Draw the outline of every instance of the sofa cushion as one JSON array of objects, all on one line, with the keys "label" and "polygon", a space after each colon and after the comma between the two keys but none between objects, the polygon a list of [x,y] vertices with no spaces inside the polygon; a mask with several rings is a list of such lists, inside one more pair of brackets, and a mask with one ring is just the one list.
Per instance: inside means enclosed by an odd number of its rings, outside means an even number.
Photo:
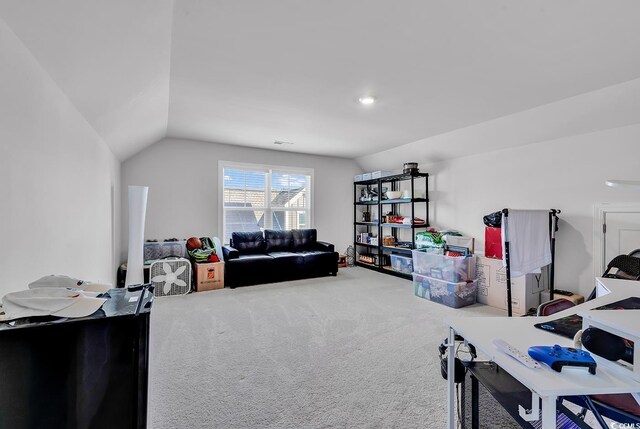
[{"label": "sofa cushion", "polygon": [[274,263],[280,266],[290,267],[291,269],[302,266],[304,262],[303,255],[298,253],[286,252],[271,252],[267,254],[274,259]]},{"label": "sofa cushion", "polygon": [[304,260],[304,265],[317,265],[321,266],[329,264],[330,267],[332,261],[337,261],[337,256],[334,252],[330,252],[314,250],[308,250],[300,252]]},{"label": "sofa cushion", "polygon": [[293,238],[292,231],[276,230],[265,230],[264,234],[265,238],[266,246],[266,252],[285,252],[293,250]]},{"label": "sofa cushion", "polygon": [[255,231],[251,232],[232,232],[231,244],[241,255],[265,253],[266,247],[263,235],[261,231]]},{"label": "sofa cushion", "polygon": [[317,229],[303,229],[295,230],[291,230],[293,241],[293,245],[294,251],[298,251],[309,250],[314,248],[317,241]]},{"label": "sofa cushion", "polygon": [[234,259],[229,261],[226,267],[232,270],[232,265],[234,270],[239,269],[237,268],[248,270],[260,270],[266,267],[273,265],[275,259],[265,254],[241,254],[238,259]]},{"label": "sofa cushion", "polygon": [[225,283],[232,287],[271,282],[273,278],[273,273],[276,268],[275,259],[265,254],[244,254],[225,263]]},{"label": "sofa cushion", "polygon": [[240,255],[238,259],[239,260],[247,262],[272,262],[274,258],[266,254],[243,254],[245,255]]}]

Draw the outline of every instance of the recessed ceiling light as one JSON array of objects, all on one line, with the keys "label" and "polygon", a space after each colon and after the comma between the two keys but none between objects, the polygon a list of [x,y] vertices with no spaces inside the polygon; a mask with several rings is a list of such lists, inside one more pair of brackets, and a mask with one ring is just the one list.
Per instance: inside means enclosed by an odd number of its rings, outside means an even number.
[{"label": "recessed ceiling light", "polygon": [[277,140],[273,142],[273,144],[278,145],[291,145],[295,144],[293,142],[279,141]]},{"label": "recessed ceiling light", "polygon": [[366,105],[370,105],[375,103],[376,102],[376,98],[372,96],[363,96],[358,99],[358,100],[361,104]]}]

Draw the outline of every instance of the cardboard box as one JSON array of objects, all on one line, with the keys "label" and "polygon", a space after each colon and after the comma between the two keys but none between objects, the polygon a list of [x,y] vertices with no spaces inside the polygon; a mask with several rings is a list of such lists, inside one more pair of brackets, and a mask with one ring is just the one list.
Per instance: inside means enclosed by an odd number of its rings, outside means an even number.
[{"label": "cardboard box", "polygon": [[218,262],[214,263],[198,263],[194,264],[194,270],[195,290],[199,292],[224,288],[224,262]]},{"label": "cardboard box", "polygon": [[489,258],[502,259],[502,247],[501,228],[491,227],[485,227],[485,256]]},{"label": "cardboard box", "polygon": [[347,256],[345,255],[339,255],[338,262],[338,267],[341,268],[345,268],[348,266],[347,261]]},{"label": "cardboard box", "polygon": [[363,175],[363,179],[361,179],[365,181],[367,180],[371,180],[372,178],[372,173],[364,173]]},{"label": "cardboard box", "polygon": [[[570,301],[577,305],[584,302],[584,297],[578,294],[574,294],[570,296],[558,294],[559,293],[554,293],[554,299],[562,298]],[[541,292],[541,303],[545,302],[550,301],[550,290],[546,289]]]},{"label": "cardboard box", "polygon": [[358,174],[360,175],[355,175],[354,178],[354,182],[359,182],[363,180],[363,174]]},{"label": "cardboard box", "polygon": [[[477,256],[476,274],[478,278],[477,302],[489,305],[498,308],[507,310],[506,273],[506,269],[502,264],[502,260],[495,259],[482,256]],[[513,315],[521,315],[526,314],[529,309],[537,307],[540,303],[540,292],[548,287],[548,267],[543,267],[541,274],[529,274],[519,277],[512,277],[511,281],[512,309]]]}]

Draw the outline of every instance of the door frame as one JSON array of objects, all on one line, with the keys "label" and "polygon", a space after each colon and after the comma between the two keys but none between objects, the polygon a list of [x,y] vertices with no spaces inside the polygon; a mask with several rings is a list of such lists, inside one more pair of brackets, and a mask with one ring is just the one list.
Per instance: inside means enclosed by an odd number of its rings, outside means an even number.
[{"label": "door frame", "polygon": [[602,203],[595,205],[594,210],[593,249],[593,268],[595,277],[600,277],[606,268],[605,253],[605,249],[606,241],[603,232],[603,227],[607,213],[640,213],[640,203]]}]

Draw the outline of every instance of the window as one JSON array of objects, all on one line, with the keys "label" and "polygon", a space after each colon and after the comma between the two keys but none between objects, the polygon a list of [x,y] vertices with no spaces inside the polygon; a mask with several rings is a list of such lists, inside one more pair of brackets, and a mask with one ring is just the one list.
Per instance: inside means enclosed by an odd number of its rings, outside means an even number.
[{"label": "window", "polygon": [[267,229],[285,230],[311,228],[312,212],[312,200],[311,195],[313,170],[248,164],[239,164],[221,161],[219,167],[222,178],[222,228],[225,245],[229,243],[232,232],[245,231],[259,231]]}]

